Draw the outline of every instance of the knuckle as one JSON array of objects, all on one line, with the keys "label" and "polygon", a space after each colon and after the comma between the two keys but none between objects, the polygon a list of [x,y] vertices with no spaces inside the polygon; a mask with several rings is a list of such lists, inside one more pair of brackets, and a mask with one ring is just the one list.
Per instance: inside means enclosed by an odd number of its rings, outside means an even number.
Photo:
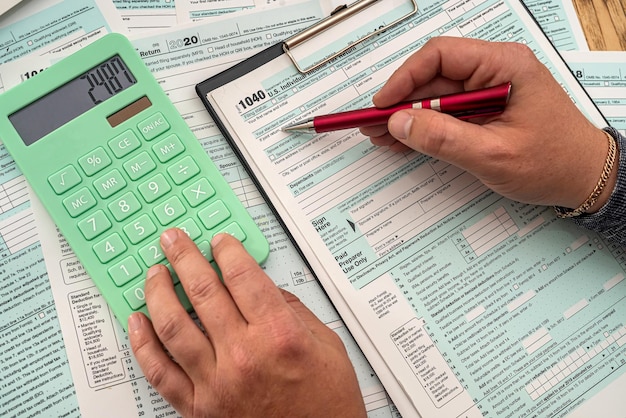
[{"label": "knuckle", "polygon": [[[170,313],[158,318],[158,320],[153,319],[153,325],[156,333],[161,341],[165,346],[174,341],[183,333],[185,321],[184,322],[183,313]],[[185,312],[185,316],[186,314],[185,310],[180,312]]]},{"label": "knuckle", "polygon": [[269,330],[273,343],[273,352],[280,358],[295,360],[305,357],[311,348],[311,342],[313,341],[310,336],[293,328],[281,326],[278,324]]},{"label": "knuckle", "polygon": [[155,388],[161,392],[163,392],[163,386],[166,378],[167,368],[157,360],[153,358],[147,358],[142,365],[142,369],[145,376],[149,383]]},{"label": "knuckle", "polygon": [[256,269],[260,267],[255,263],[251,263],[246,260],[242,260],[239,262],[232,263],[228,263],[225,265],[220,265],[221,272],[224,279],[231,283],[237,283],[254,274]]},{"label": "knuckle", "polygon": [[191,301],[198,301],[211,299],[216,293],[220,291],[223,286],[219,280],[206,272],[199,272],[189,281],[185,290]]},{"label": "knuckle", "polygon": [[171,264],[175,266],[183,263],[184,261],[189,259],[193,254],[194,248],[190,245],[182,244],[184,245],[174,245],[169,249],[167,253],[167,257]]}]

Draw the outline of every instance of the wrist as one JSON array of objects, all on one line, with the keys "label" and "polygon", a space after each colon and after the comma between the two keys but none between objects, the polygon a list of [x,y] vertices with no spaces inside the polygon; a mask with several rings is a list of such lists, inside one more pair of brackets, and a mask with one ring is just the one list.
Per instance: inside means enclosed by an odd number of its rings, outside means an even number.
[{"label": "wrist", "polygon": [[[605,185],[602,191],[599,195],[595,203],[586,210],[585,213],[595,213],[607,203],[613,192],[617,180],[619,164],[620,154],[620,150],[614,138],[613,141],[615,144],[615,158],[614,162],[612,166]],[[605,131],[605,134],[613,138],[609,133]]]},{"label": "wrist", "polygon": [[604,164],[599,178],[592,191],[582,203],[574,209],[559,207],[554,207],[558,217],[564,218],[573,217],[598,211],[607,202],[611,195],[616,183],[619,161],[619,150],[615,139],[607,131],[602,131],[605,137],[606,145],[602,148],[606,150]]}]

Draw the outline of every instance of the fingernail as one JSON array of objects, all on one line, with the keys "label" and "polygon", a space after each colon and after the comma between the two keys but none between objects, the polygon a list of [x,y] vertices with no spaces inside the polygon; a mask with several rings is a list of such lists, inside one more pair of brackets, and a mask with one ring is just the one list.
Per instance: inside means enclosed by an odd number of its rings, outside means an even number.
[{"label": "fingernail", "polygon": [[142,324],[142,320],[139,313],[135,313],[131,314],[128,318],[128,332],[131,333],[138,331],[141,328]]},{"label": "fingernail", "polygon": [[212,248],[219,244],[223,238],[225,234],[223,233],[219,233],[213,237],[210,243]]},{"label": "fingernail", "polygon": [[151,278],[157,274],[160,270],[161,268],[159,264],[157,264],[152,266],[147,270],[146,275],[146,280],[150,279]]},{"label": "fingernail", "polygon": [[167,248],[171,246],[177,239],[178,238],[178,234],[176,230],[174,229],[169,229],[162,233],[161,236],[160,240],[163,248]]},{"label": "fingernail", "polygon": [[388,126],[389,132],[392,136],[399,140],[403,140],[408,138],[410,134],[411,128],[413,121],[413,117],[410,113],[401,111],[393,114],[389,120]]}]

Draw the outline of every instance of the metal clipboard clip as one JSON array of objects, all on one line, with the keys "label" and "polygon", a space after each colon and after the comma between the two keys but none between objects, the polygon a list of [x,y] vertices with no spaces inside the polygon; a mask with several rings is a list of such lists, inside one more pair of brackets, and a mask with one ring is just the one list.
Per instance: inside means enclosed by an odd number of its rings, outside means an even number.
[{"label": "metal clipboard clip", "polygon": [[336,8],[330,15],[317,23],[293,36],[283,42],[283,51],[289,56],[293,63],[300,73],[307,73],[325,64],[354,46],[359,44],[374,36],[387,30],[403,20],[416,13],[418,10],[417,0],[409,0],[413,7],[410,11],[389,23],[381,27],[376,28],[369,33],[350,43],[346,46],[326,57],[320,61],[303,68],[293,53],[293,49],[329,30],[338,24],[374,5],[383,0],[360,0],[348,6],[344,5]]}]

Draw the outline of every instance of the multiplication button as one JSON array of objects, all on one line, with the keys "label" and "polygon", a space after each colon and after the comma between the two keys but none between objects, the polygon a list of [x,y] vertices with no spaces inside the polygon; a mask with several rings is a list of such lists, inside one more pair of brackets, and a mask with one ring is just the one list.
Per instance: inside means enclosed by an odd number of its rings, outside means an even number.
[{"label": "multiplication button", "polygon": [[216,193],[214,189],[206,178],[202,178],[194,183],[183,190],[183,195],[191,207],[195,207],[199,205],[211,197]]}]

